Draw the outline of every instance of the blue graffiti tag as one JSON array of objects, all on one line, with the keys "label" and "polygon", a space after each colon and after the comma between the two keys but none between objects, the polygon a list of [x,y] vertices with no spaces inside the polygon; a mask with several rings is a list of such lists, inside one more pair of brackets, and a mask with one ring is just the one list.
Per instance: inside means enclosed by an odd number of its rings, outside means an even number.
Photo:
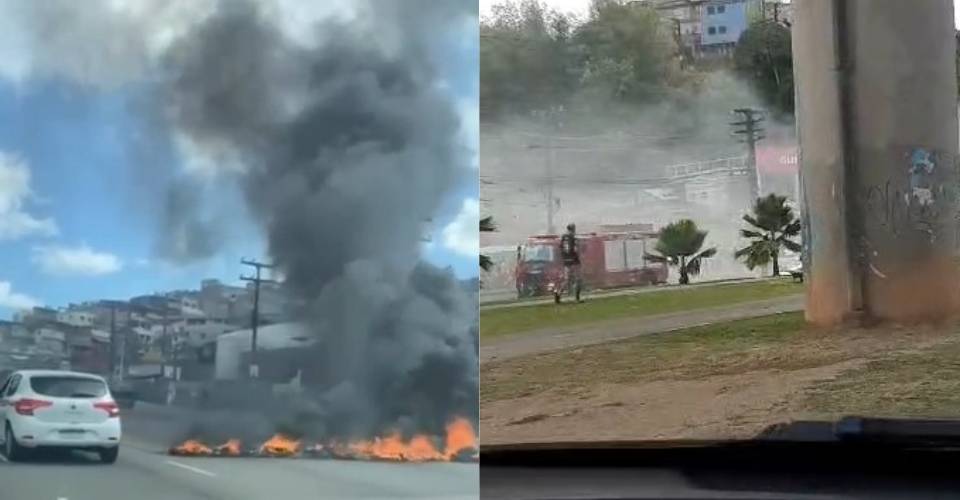
[{"label": "blue graffiti tag", "polygon": [[936,166],[934,153],[924,148],[915,148],[910,155],[910,162],[908,170],[910,177],[911,199],[923,206],[927,206],[934,203],[933,188],[933,183],[931,177]]}]

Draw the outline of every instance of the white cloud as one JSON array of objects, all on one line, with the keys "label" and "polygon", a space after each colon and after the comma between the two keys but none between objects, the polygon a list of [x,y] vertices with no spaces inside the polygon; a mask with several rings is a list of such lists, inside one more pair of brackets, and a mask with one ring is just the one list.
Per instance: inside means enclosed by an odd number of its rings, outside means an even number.
[{"label": "white cloud", "polygon": [[[83,84],[112,87],[142,78],[154,67],[168,48],[192,28],[209,17],[221,3],[217,0],[48,0],[39,1],[0,0],[0,76],[19,85],[36,76],[64,77]],[[306,2],[302,0],[260,0],[264,13],[291,39],[305,45],[313,43],[316,33],[314,21],[333,16],[347,18],[354,16],[356,9],[350,0],[329,0],[321,2]]]},{"label": "white cloud", "polygon": [[18,310],[31,308],[40,305],[39,301],[27,295],[19,293],[13,292],[12,285],[9,281],[0,281],[0,308],[5,308]]},{"label": "white cloud", "polygon": [[[40,2],[25,2],[13,0],[0,0],[0,75],[15,83],[22,84],[31,77],[42,76],[65,77],[80,83],[99,86],[121,85],[142,76],[165,49],[188,29],[211,13],[216,5],[215,0],[105,0],[77,2],[73,0],[47,0]],[[55,30],[49,23],[55,19],[70,21],[56,23]]]},{"label": "white cloud", "polygon": [[11,154],[0,151],[0,240],[12,240],[30,236],[52,236],[58,234],[58,229],[54,221],[49,218],[38,218],[24,211],[24,203],[33,196],[30,189],[30,181],[31,173],[26,163],[21,159]]},{"label": "white cloud", "polygon": [[479,204],[477,199],[466,199],[463,203],[461,210],[452,222],[445,227],[442,232],[443,244],[448,248],[459,254],[467,256],[479,254],[479,233],[478,229],[479,219]]},{"label": "white cloud", "polygon": [[49,246],[37,247],[33,249],[33,262],[40,267],[44,273],[55,275],[72,275],[95,276],[110,274],[122,270],[123,262],[115,255],[108,253],[95,251],[83,245],[78,247]]}]

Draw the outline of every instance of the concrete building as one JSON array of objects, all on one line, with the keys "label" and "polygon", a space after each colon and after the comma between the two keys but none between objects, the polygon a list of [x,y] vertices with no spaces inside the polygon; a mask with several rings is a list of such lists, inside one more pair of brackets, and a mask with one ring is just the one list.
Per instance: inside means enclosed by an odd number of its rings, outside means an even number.
[{"label": "concrete building", "polygon": [[14,321],[26,324],[30,324],[48,322],[55,322],[59,319],[57,317],[58,311],[54,309],[43,307],[33,307],[32,309],[16,312],[13,316]]},{"label": "concrete building", "polygon": [[232,306],[242,297],[246,295],[247,291],[245,287],[227,285],[215,279],[202,280],[198,301],[199,307],[205,314],[209,318],[225,320],[231,315]]},{"label": "concrete building", "polygon": [[177,325],[176,334],[179,342],[182,342],[191,347],[197,347],[217,338],[225,333],[237,330],[236,326],[232,325],[221,319],[205,318],[186,318],[182,323]]},{"label": "concrete building", "polygon": [[657,10],[662,17],[670,22],[670,28],[675,31],[681,46],[690,55],[696,57],[731,54],[743,33],[752,22],[764,19],[791,24],[793,16],[792,3],[788,0],[636,0],[633,4],[652,7]]},{"label": "concrete building", "polygon": [[749,27],[751,10],[759,6],[760,2],[755,0],[714,0],[701,5],[702,13],[702,33],[700,42],[702,51],[717,53],[731,53],[743,32]]},{"label": "concrete building", "polygon": [[73,309],[69,308],[65,310],[57,312],[56,318],[59,322],[73,326],[82,327],[91,327],[95,325],[96,315],[91,311],[80,309]]},{"label": "concrete building", "polygon": [[[244,329],[225,334],[218,337],[216,341],[216,358],[215,378],[221,380],[231,380],[245,377],[247,373],[244,361],[251,351],[252,330]],[[258,328],[257,344],[258,352],[291,349],[300,349],[314,344],[316,340],[312,334],[302,325],[295,323],[282,323]]]}]

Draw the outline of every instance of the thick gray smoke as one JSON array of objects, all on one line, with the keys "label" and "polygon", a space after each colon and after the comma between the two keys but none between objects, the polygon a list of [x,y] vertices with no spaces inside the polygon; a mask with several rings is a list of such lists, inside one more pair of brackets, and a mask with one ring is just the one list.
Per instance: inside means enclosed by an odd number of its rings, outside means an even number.
[{"label": "thick gray smoke", "polygon": [[[477,11],[468,1],[425,3],[419,9],[400,1],[378,3],[378,22],[329,21],[318,27],[319,43],[310,49],[292,43],[249,2],[222,2],[214,14],[171,48],[164,62],[164,101],[169,107],[171,125],[200,146],[237,151],[245,169],[237,175],[253,213],[265,229],[271,257],[287,277],[288,290],[305,304],[300,317],[323,339],[313,358],[330,379],[318,408],[331,432],[355,435],[377,433],[392,428],[439,431],[450,418],[461,415],[476,418],[478,382],[476,345],[471,326],[471,309],[476,307],[449,273],[418,263],[422,222],[434,215],[453,187],[469,172],[469,156],[459,142],[459,121],[449,99],[438,86],[426,35],[439,23],[459,22]],[[387,44],[378,34],[381,28],[392,40]]]},{"label": "thick gray smoke", "polygon": [[[307,405],[315,418],[304,425],[313,433],[360,436],[396,429],[438,433],[452,416],[478,417],[478,385],[476,303],[450,273],[419,262],[423,222],[435,216],[452,189],[476,172],[469,165],[471,155],[460,142],[460,124],[451,98],[443,90],[431,51],[443,27],[477,20],[477,3],[470,0],[360,0],[350,3],[354,16],[328,17],[314,27],[314,44],[294,41],[280,28],[270,2],[220,0],[127,3],[122,11],[103,2],[44,1],[45,8],[24,9],[0,0],[0,7],[24,19],[16,25],[28,27],[31,52],[23,67],[38,75],[65,78],[96,87],[121,85],[138,80],[151,90],[142,109],[157,114],[143,118],[168,135],[168,141],[207,155],[221,182],[235,182],[243,192],[248,211],[263,229],[272,261],[282,270],[288,290],[301,306],[299,317],[321,340],[311,360],[327,381]],[[203,218],[201,191],[175,181],[164,202],[160,254],[176,261],[213,255],[224,238],[213,230],[217,221]],[[56,36],[42,35],[65,19],[81,21]],[[179,28],[171,33],[149,23],[161,16]],[[123,65],[111,71],[114,55]],[[156,43],[170,34],[173,43]]]}]

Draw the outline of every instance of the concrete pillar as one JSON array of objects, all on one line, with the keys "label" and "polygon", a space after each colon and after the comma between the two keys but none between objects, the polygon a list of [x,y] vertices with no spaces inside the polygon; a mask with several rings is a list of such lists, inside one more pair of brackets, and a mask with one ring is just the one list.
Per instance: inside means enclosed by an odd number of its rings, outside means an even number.
[{"label": "concrete pillar", "polygon": [[955,257],[960,247],[960,178],[957,171],[958,127],[953,5],[951,0],[825,0],[795,2],[794,67],[797,90],[797,117],[806,223],[807,320],[820,324],[835,324],[855,313],[882,320],[905,321],[937,320],[960,311],[960,270]]},{"label": "concrete pillar", "polygon": [[844,194],[846,190],[844,140],[842,126],[840,73],[837,69],[837,41],[834,35],[832,0],[796,2],[792,38],[795,80],[797,132],[799,144],[798,158],[800,165],[804,224],[803,239],[803,254],[807,293],[806,316],[808,321],[825,325],[839,323],[860,307],[855,267],[848,258],[850,245],[846,229],[847,208]]}]

